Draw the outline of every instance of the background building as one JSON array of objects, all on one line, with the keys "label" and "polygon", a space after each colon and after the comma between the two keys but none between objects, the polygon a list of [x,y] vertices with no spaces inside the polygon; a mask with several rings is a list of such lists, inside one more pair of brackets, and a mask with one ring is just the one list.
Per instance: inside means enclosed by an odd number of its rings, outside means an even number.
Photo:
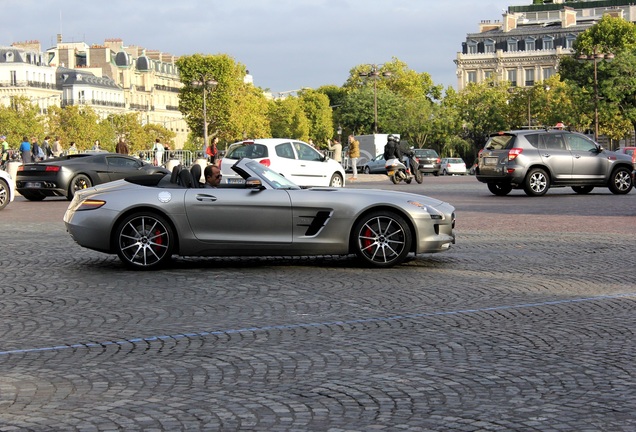
[{"label": "background building", "polygon": [[497,81],[508,81],[514,86],[532,86],[556,73],[558,69],[560,57],[573,54],[572,45],[578,35],[595,24],[606,14],[623,18],[632,22],[636,21],[636,8],[631,0],[575,1],[554,0],[543,4],[534,4],[526,6],[511,6],[503,15],[503,21],[482,21],[479,26],[479,32],[467,34],[466,41],[462,43],[462,50],[455,59],[458,91],[471,82],[479,83],[491,78]]}]

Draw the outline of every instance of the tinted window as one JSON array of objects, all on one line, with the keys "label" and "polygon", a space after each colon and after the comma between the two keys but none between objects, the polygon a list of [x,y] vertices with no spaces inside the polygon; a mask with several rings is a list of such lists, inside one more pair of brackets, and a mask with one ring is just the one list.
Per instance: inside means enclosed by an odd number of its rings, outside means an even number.
[{"label": "tinted window", "polygon": [[542,144],[540,144],[540,149],[555,150],[567,150],[563,138],[563,134],[542,134]]},{"label": "tinted window", "polygon": [[261,144],[248,143],[244,143],[230,149],[225,157],[232,159],[240,159],[244,157],[254,159],[268,157],[268,150],[266,146]]},{"label": "tinted window", "polygon": [[528,134],[530,135],[525,135],[525,137],[527,140],[533,147],[538,148],[539,146],[540,139],[540,135],[538,134]]},{"label": "tinted window", "polygon": [[280,144],[275,147],[275,149],[276,155],[282,158],[291,159],[295,159],[295,157],[293,149],[291,143],[287,143]]},{"label": "tinted window", "polygon": [[141,166],[140,162],[136,160],[122,157],[112,156],[114,157],[108,157],[107,159],[108,165],[118,167],[135,168]]},{"label": "tinted window", "polygon": [[306,161],[320,161],[322,158],[320,153],[310,146],[304,143],[299,142],[295,142],[294,145],[298,154],[298,159]]}]

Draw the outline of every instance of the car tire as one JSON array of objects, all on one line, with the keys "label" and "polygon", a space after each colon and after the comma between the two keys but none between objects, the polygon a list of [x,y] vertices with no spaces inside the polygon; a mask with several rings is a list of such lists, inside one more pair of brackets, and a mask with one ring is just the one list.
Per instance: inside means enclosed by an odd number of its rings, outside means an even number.
[{"label": "car tire", "polygon": [[363,173],[366,174],[370,174],[370,168],[367,166],[365,166],[363,170]]},{"label": "car tire", "polygon": [[340,173],[334,173],[331,178],[329,184],[330,187],[342,187],[343,185],[343,178]]},{"label": "car tire", "polygon": [[435,177],[439,176],[439,171],[434,171],[433,174]]},{"label": "car tire", "polygon": [[365,215],[355,224],[352,234],[353,249],[356,255],[368,265],[381,268],[387,268],[402,263],[406,258],[411,249],[412,234],[408,225],[403,217],[394,212],[388,211],[376,211]]},{"label": "car tire", "polygon": [[7,206],[10,201],[10,190],[9,186],[4,180],[0,180],[0,210],[4,209]]},{"label": "car tire", "polygon": [[25,198],[30,201],[43,201],[46,196],[43,194],[39,192],[35,191],[25,191],[19,193]]},{"label": "car tire", "polygon": [[546,171],[541,168],[533,168],[528,172],[524,181],[523,188],[525,192],[529,196],[542,196],[546,194],[550,186],[550,181]]},{"label": "car tire", "polygon": [[176,239],[174,232],[171,226],[163,217],[151,212],[139,212],[127,216],[118,223],[113,235],[113,245],[121,261],[128,267],[140,270],[151,270],[161,267],[171,259]]},{"label": "car tire", "polygon": [[611,174],[608,186],[610,190],[613,194],[627,194],[632,190],[633,186],[633,180],[631,175],[631,171],[625,167],[618,167]]},{"label": "car tire", "polygon": [[594,188],[594,186],[572,186],[573,191],[577,193],[578,194],[589,194]]},{"label": "car tire", "polygon": [[510,184],[493,182],[488,182],[487,185],[490,192],[497,196],[505,196],[509,194],[512,189],[512,187]]},{"label": "car tire", "polygon": [[92,187],[92,183],[90,178],[84,174],[81,174],[74,176],[70,183],[68,191],[67,198],[69,201],[74,198],[75,194],[78,190],[84,189]]}]

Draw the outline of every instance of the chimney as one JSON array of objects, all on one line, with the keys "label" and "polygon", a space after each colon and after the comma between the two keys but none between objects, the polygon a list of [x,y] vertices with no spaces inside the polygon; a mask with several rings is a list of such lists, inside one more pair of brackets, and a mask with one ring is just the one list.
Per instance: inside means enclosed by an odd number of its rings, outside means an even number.
[{"label": "chimney", "polygon": [[576,12],[573,8],[569,7],[564,7],[560,12],[561,24],[562,28],[566,28],[577,25]]}]

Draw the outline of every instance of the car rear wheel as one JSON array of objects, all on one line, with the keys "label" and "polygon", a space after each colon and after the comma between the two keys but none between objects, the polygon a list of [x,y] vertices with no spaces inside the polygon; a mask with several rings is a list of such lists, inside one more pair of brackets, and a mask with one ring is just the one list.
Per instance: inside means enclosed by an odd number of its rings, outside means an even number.
[{"label": "car rear wheel", "polygon": [[0,180],[0,210],[4,209],[8,204],[10,200],[10,191],[9,186],[4,180]]},{"label": "car rear wheel", "polygon": [[338,173],[334,173],[336,174],[333,174],[330,180],[329,186],[332,187],[342,187],[343,185],[343,177]]},{"label": "car rear wheel", "polygon": [[633,181],[630,170],[624,167],[619,167],[612,172],[608,186],[611,192],[615,194],[626,194],[630,192],[633,187]]},{"label": "car rear wheel", "polygon": [[45,195],[39,192],[35,191],[24,191],[20,192],[23,197],[30,201],[40,201],[44,200],[45,196]]},{"label": "car rear wheel", "polygon": [[574,192],[575,192],[578,194],[587,194],[591,192],[594,188],[594,186],[573,186],[572,188]]},{"label": "car rear wheel", "polygon": [[487,185],[490,192],[497,196],[504,196],[508,194],[509,194],[513,187],[509,184],[501,183],[491,182],[487,184]]},{"label": "car rear wheel", "polygon": [[79,190],[84,189],[92,187],[92,183],[89,177],[83,174],[79,174],[73,178],[70,184],[69,189],[67,196],[67,200],[73,200],[75,193]]},{"label": "car rear wheel", "polygon": [[128,216],[119,223],[114,233],[115,248],[118,256],[125,265],[132,268],[145,270],[156,269],[170,260],[176,239],[171,226],[162,216],[149,212],[140,212]]},{"label": "car rear wheel", "polygon": [[543,169],[539,168],[533,168],[527,175],[524,181],[523,187],[525,192],[528,196],[540,196],[545,195],[549,188],[549,179],[546,173]]},{"label": "car rear wheel", "polygon": [[412,241],[412,234],[405,220],[396,213],[388,211],[378,211],[367,215],[357,222],[353,230],[354,248],[356,255],[366,263],[372,266],[386,268],[399,264],[405,260],[410,250]]}]

